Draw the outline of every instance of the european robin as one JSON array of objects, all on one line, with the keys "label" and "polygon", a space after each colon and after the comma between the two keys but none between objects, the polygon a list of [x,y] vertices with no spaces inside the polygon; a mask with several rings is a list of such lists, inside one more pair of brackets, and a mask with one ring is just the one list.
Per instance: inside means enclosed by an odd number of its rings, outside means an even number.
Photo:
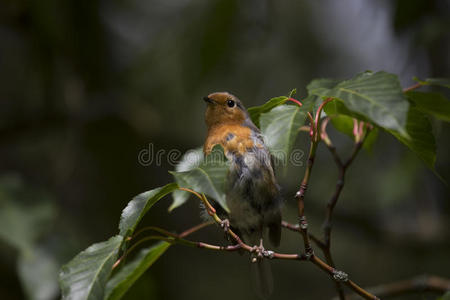
[{"label": "european robin", "polygon": [[[265,143],[260,131],[251,120],[247,111],[240,100],[235,96],[226,92],[217,92],[204,97],[207,107],[205,117],[208,132],[203,151],[207,156],[217,144],[223,147],[225,155],[230,162],[230,167],[228,175],[226,194],[226,201],[230,212],[224,216],[233,230],[247,243],[255,246],[260,257],[264,250],[262,245],[263,233],[268,227],[269,238],[272,244],[277,247],[280,243],[281,231],[281,210],[282,200],[279,187],[276,181],[271,155]],[[262,259],[252,258],[257,261],[258,276],[256,284],[261,296],[265,298],[271,293],[272,285],[269,272]]]}]

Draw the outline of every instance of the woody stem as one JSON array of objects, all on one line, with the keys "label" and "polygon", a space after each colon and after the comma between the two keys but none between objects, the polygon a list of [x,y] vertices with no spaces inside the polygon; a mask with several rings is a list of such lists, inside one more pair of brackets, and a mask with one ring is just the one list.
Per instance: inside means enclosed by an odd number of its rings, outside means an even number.
[{"label": "woody stem", "polygon": [[295,196],[297,200],[298,208],[299,224],[300,232],[302,235],[304,243],[304,249],[306,255],[311,255],[313,251],[312,250],[311,244],[308,233],[308,225],[306,217],[304,213],[304,207],[305,209],[304,200],[305,194],[308,187],[309,180],[311,175],[312,169],[314,162],[315,155],[317,147],[317,143],[312,136],[309,155],[305,172],[304,176],[299,189]]}]

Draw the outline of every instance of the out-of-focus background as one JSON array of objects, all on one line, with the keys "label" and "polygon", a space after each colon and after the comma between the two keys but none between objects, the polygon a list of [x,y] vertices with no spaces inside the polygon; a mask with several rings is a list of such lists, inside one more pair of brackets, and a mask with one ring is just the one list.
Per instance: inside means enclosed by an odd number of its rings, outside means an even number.
[{"label": "out-of-focus background", "polygon": [[[397,74],[405,87],[413,84],[412,77],[448,77],[450,68],[450,2],[443,0],[395,0],[390,1],[348,0],[333,1],[215,0],[102,1],[96,0],[2,0],[0,4],[0,299],[57,299],[59,295],[56,277],[59,267],[92,243],[104,240],[116,233],[121,211],[134,195],[172,181],[169,173],[178,157],[167,157],[172,148],[182,152],[202,145],[206,132],[203,117],[205,106],[201,97],[213,91],[229,91],[241,98],[247,107],[261,104],[275,96],[286,95],[293,87],[298,89],[298,100],[306,95],[305,87],[312,79],[320,77],[348,78],[364,70],[383,70]],[[372,153],[362,152],[349,171],[346,185],[335,213],[333,236],[333,250],[337,265],[363,286],[377,285],[426,273],[450,277],[449,189],[416,157],[386,133],[381,133]],[[231,253],[214,253],[175,245],[133,287],[124,299],[256,299],[251,288],[247,257]],[[325,274],[310,264],[274,261],[272,265],[275,283],[274,299],[327,299],[335,295],[333,284]],[[334,188],[337,172],[329,153],[321,146],[306,201],[306,212],[313,232],[319,233],[325,205]],[[168,214],[171,197],[158,203],[146,217],[144,223],[179,231],[200,222],[198,203],[195,199]],[[450,178],[449,125],[432,120],[437,141],[437,171],[447,183]],[[279,178],[286,200],[284,219],[295,223],[295,203],[292,197],[303,173],[304,167],[291,167],[286,171],[279,171]],[[294,252],[302,245],[298,236],[287,232],[283,236],[282,251]],[[192,236],[205,241],[223,243],[223,234],[215,227]],[[352,145],[351,139],[329,130],[341,154],[348,155]],[[436,299],[436,294],[421,293],[403,299]],[[139,162],[139,154],[152,152],[155,158]],[[307,136],[301,136],[297,146],[307,151]]]}]

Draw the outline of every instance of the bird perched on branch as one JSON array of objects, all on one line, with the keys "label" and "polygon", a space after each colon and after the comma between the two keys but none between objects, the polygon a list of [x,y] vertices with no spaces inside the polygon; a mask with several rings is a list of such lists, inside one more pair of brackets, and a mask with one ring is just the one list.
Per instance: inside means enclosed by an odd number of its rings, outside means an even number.
[{"label": "bird perched on branch", "polygon": [[221,145],[227,158],[230,162],[230,167],[228,175],[226,194],[226,202],[230,212],[224,216],[231,227],[246,243],[260,246],[254,246],[260,258],[256,262],[257,270],[256,287],[262,297],[266,298],[271,293],[272,285],[270,271],[261,258],[264,249],[262,244],[264,231],[268,228],[269,238],[272,244],[277,247],[280,243],[281,233],[281,209],[282,199],[275,177],[270,153],[259,130],[250,119],[248,113],[239,99],[233,95],[226,92],[217,92],[204,97],[207,107],[205,117],[206,124],[208,128],[208,133],[203,149],[206,156],[210,153],[215,145]]}]

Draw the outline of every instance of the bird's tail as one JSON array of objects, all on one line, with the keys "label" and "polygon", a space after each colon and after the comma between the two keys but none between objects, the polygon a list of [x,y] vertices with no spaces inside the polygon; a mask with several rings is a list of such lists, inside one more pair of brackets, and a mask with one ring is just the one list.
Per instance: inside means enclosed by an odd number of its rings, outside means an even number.
[{"label": "bird's tail", "polygon": [[273,281],[270,264],[267,259],[257,259],[256,262],[251,262],[252,284],[254,290],[259,298],[264,299],[268,299],[273,291]]}]

